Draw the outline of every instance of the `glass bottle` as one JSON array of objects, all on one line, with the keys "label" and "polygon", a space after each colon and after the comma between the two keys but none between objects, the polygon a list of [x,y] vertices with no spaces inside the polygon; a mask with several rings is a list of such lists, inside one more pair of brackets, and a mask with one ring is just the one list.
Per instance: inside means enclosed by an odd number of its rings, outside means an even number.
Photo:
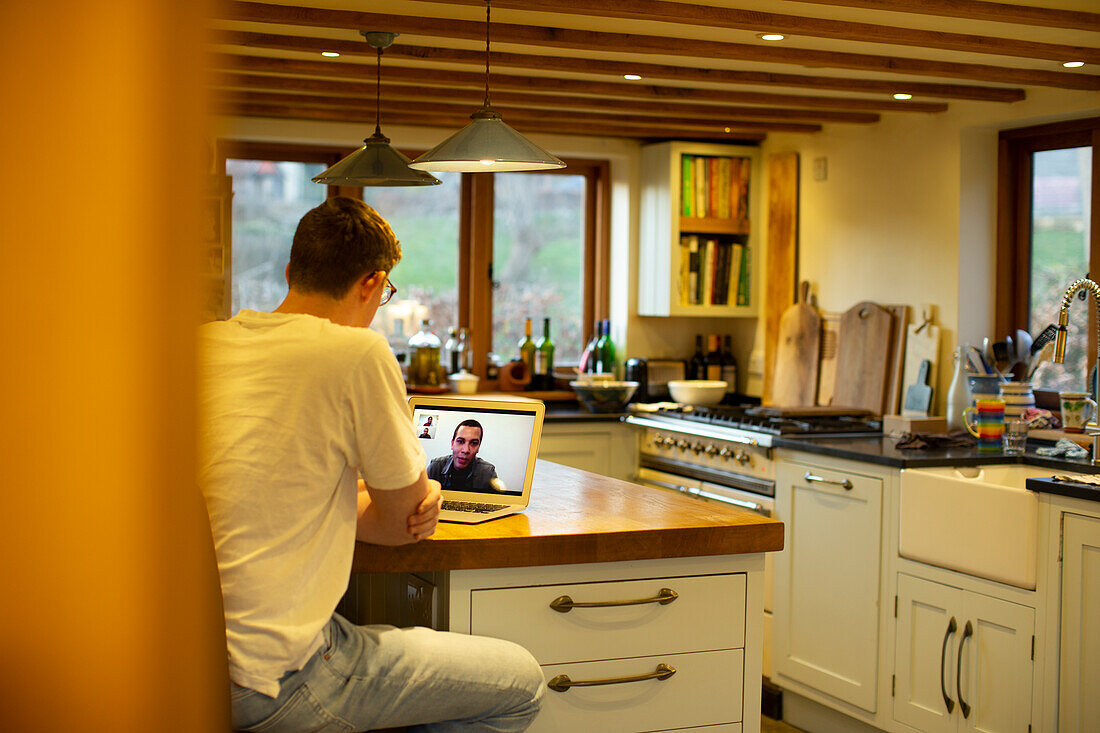
[{"label": "glass bottle", "polygon": [[454,374],[459,372],[458,346],[457,331],[455,327],[448,327],[448,336],[442,347],[442,362],[445,368],[445,375]]},{"label": "glass bottle", "polygon": [[518,344],[519,356],[525,365],[527,369],[528,374],[532,375],[532,383],[534,374],[535,362],[535,354],[536,348],[535,343],[532,338],[532,322],[531,318],[525,318],[525,334]]},{"label": "glass bottle", "polygon": [[535,383],[537,389],[548,390],[553,389],[553,359],[555,347],[550,336],[550,318],[544,318],[543,336],[536,342],[535,363],[533,383]]},{"label": "glass bottle", "polygon": [[472,372],[472,356],[469,338],[469,333],[467,327],[461,327],[459,330],[458,344],[457,346],[459,371]]},{"label": "glass bottle", "polygon": [[688,365],[687,372],[687,379],[694,380],[701,379],[705,379],[706,356],[704,351],[703,340],[703,335],[697,333],[695,343],[695,351]]},{"label": "glass bottle", "polygon": [[610,323],[609,319],[604,319],[601,324],[600,335],[596,345],[596,373],[616,374],[616,358],[615,347],[610,335]]},{"label": "glass bottle", "polygon": [[443,381],[440,359],[441,343],[439,338],[430,329],[431,323],[430,319],[423,319],[419,332],[411,337],[409,341],[410,355],[409,373],[408,377],[410,386],[421,387],[425,386],[432,387],[442,386]]},{"label": "glass bottle", "polygon": [[969,406],[970,397],[964,365],[965,359],[964,347],[959,345],[954,352],[954,371],[947,395],[946,418],[948,430],[967,430],[963,411]]},{"label": "glass bottle", "polygon": [[726,334],[723,338],[722,359],[722,374],[721,379],[727,383],[727,395],[733,395],[737,390],[737,362],[732,350],[732,340],[730,335]]},{"label": "glass bottle", "polygon": [[580,372],[585,373],[592,373],[596,372],[596,352],[598,340],[602,331],[602,322],[596,321],[593,335],[588,342],[581,356],[579,364]]},{"label": "glass bottle", "polygon": [[717,381],[722,379],[722,359],[720,349],[720,340],[718,334],[707,334],[707,349],[705,374],[704,379]]}]

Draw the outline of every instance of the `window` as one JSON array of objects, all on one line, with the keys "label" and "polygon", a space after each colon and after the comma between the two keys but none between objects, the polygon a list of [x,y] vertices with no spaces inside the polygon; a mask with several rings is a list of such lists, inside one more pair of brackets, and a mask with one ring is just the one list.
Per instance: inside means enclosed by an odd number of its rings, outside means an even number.
[{"label": "window", "polygon": [[[1082,277],[1100,278],[1100,246],[1096,214],[1098,167],[1096,149],[1100,139],[1100,118],[1001,132],[1000,203],[1001,216],[998,236],[997,333],[999,337],[1021,327],[1036,337],[1049,323],[1057,323],[1062,297],[1070,283]],[[1086,372],[1096,353],[1095,330],[1088,328],[1094,307],[1076,301],[1070,308],[1069,336],[1065,362],[1061,365],[1043,363],[1032,379],[1036,387],[1053,391],[1086,389]]]},{"label": "window", "polygon": [[377,315],[373,326],[396,346],[417,331],[421,318],[431,319],[434,332],[443,340],[449,327],[469,327],[476,373],[485,377],[486,354],[493,351],[506,361],[514,356],[526,316],[533,318],[535,334],[541,334],[543,318],[550,317],[556,365],[576,363],[596,319],[607,316],[608,164],[602,161],[568,161],[565,170],[534,173],[437,174],[443,184],[430,187],[323,187],[309,180],[348,152],[340,149],[257,143],[225,143],[222,152],[226,173],[234,181],[232,314],[243,308],[270,310],[277,306],[286,293],[284,270],[299,217],[331,195],[346,195],[364,199],[387,219],[401,243],[404,258],[392,277],[399,294]]}]

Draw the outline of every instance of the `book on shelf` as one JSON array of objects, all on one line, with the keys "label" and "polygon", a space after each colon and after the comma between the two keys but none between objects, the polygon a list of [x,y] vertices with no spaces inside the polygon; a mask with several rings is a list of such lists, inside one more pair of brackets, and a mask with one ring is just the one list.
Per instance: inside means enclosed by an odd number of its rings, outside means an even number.
[{"label": "book on shelf", "polygon": [[706,214],[709,218],[718,216],[718,211],[720,207],[719,196],[721,185],[719,178],[721,170],[720,158],[707,158],[708,203]]},{"label": "book on shelf", "polygon": [[740,271],[737,283],[736,298],[736,304],[739,306],[748,306],[750,302],[751,264],[750,249],[748,245],[742,247],[740,262]]},{"label": "book on shelf", "polygon": [[729,273],[731,244],[727,242],[717,242],[717,248],[714,289],[711,304],[716,305],[725,305],[728,301]]},{"label": "book on shelf", "polygon": [[681,158],[681,170],[680,174],[681,186],[681,215],[687,217],[695,216],[694,171],[693,164],[694,156],[685,154]]},{"label": "book on shelf", "polygon": [[704,304],[708,304],[712,303],[715,267],[715,260],[717,245],[717,240],[709,239],[704,242],[704,252],[702,260],[702,290],[698,302]]},{"label": "book on shelf", "polygon": [[717,158],[717,166],[719,171],[717,177],[717,185],[716,206],[713,215],[722,218],[727,219],[731,217],[731,198],[730,200],[732,166],[733,160],[727,157]]},{"label": "book on shelf", "polygon": [[706,215],[708,200],[708,186],[706,166],[707,158],[700,156],[693,157],[695,197],[695,217],[705,217]]},{"label": "book on shelf", "polygon": [[683,235],[681,239],[680,280],[680,305],[690,305],[696,303],[696,291],[699,271],[698,254],[698,237],[694,235]]}]

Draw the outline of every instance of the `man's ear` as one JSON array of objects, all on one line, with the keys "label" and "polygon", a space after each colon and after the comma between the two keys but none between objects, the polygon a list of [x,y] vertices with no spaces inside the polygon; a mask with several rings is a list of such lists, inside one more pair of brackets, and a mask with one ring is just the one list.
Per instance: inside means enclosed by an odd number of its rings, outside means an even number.
[{"label": "man's ear", "polygon": [[384,286],[386,275],[385,271],[375,271],[364,274],[359,280],[356,285],[361,300],[369,300],[372,296],[375,290]]}]

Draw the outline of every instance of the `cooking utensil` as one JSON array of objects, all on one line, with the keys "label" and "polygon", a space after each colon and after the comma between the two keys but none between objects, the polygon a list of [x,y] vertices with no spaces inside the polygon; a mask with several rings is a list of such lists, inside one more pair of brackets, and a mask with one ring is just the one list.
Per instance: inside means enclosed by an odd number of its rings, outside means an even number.
[{"label": "cooking utensil", "polygon": [[969,344],[966,344],[967,349],[977,356],[981,368],[979,373],[983,375],[993,375],[993,370],[982,351],[975,347]]},{"label": "cooking utensil", "polygon": [[1038,353],[1046,344],[1054,341],[1057,333],[1057,327],[1053,324],[1049,324],[1039,335],[1034,338],[1030,350],[1033,356]]},{"label": "cooking utensil", "polygon": [[[932,322],[933,308],[929,305],[922,305],[920,319],[915,319],[906,327],[907,335],[904,347],[904,366],[901,384],[907,386],[916,382],[922,360],[930,361],[928,383],[936,385],[940,345],[940,328]],[[980,362],[974,366],[977,371],[981,369]]]},{"label": "cooking utensil", "polygon": [[855,305],[842,315],[839,332],[837,364],[833,405],[866,409],[877,415],[882,415],[886,399],[886,390],[892,338],[893,317],[890,312],[871,302],[865,301]]},{"label": "cooking utensil", "polygon": [[1006,346],[1006,356],[1005,360],[1007,365],[1003,370],[1010,373],[1018,360],[1017,354],[1014,342],[1011,336],[1006,336],[1005,342]]},{"label": "cooking utensil", "polygon": [[928,384],[929,372],[932,363],[928,360],[922,360],[916,382],[907,389],[905,401],[902,412],[902,416],[927,416],[932,397],[932,387]]},{"label": "cooking utensil", "polygon": [[1016,339],[1018,358],[1021,360],[1030,360],[1031,353],[1031,349],[1033,342],[1031,335],[1026,331],[1019,329],[1016,332]]},{"label": "cooking utensil", "polygon": [[1031,381],[1032,377],[1037,370],[1044,362],[1049,360],[1053,354],[1054,346],[1052,341],[1047,341],[1040,350],[1038,354],[1032,357],[1032,364],[1027,374],[1027,381]]},{"label": "cooking utensil", "polygon": [[833,399],[835,383],[841,313],[823,313],[820,349],[821,355],[818,373],[818,383],[816,404],[824,406],[831,404]]},{"label": "cooking utensil", "polygon": [[991,362],[994,372],[999,376],[1002,381],[1008,381],[1003,372],[1007,361],[1007,347],[1005,342],[996,342],[991,344],[991,348],[993,356]]},{"label": "cooking utensil", "polygon": [[808,302],[810,283],[804,280],[800,286],[799,302],[787,308],[780,319],[771,396],[771,404],[786,406],[814,405],[817,389],[821,334],[821,320],[817,312]]}]

